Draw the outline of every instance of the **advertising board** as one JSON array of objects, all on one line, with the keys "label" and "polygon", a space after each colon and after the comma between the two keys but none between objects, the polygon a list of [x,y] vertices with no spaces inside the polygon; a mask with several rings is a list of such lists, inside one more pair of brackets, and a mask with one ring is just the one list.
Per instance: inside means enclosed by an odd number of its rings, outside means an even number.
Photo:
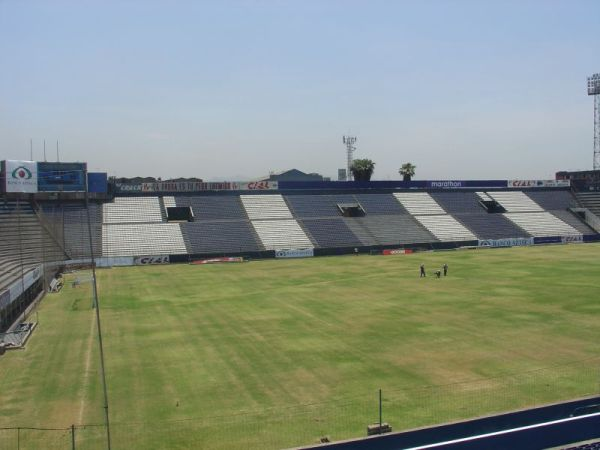
[{"label": "advertising board", "polygon": [[6,180],[5,181],[5,192],[10,193],[36,193],[38,190],[38,172],[37,163],[33,161],[13,160],[6,160],[4,164]]},{"label": "advertising board", "polygon": [[384,249],[382,252],[383,255],[390,255],[405,254],[409,254],[414,252],[410,249]]},{"label": "advertising board", "polygon": [[512,188],[522,188],[545,187],[570,187],[570,180],[507,180],[507,187]]},{"label": "advertising board", "polygon": [[81,192],[85,191],[85,179],[86,163],[45,162],[38,162],[38,192]]},{"label": "advertising board", "polygon": [[116,192],[144,192],[148,193],[171,192],[193,192],[212,191],[263,190],[278,190],[278,181],[272,181],[234,182],[223,181],[225,182],[178,182],[163,181],[159,182],[151,182],[137,184],[115,183]]},{"label": "advertising board", "polygon": [[437,181],[427,181],[427,187],[430,188],[441,188],[445,189],[452,188],[461,188],[466,187],[466,183],[464,181],[444,180],[441,180]]},{"label": "advertising board", "polygon": [[278,190],[278,181],[257,181],[255,182],[245,182],[239,183],[239,190]]},{"label": "advertising board", "polygon": [[107,173],[93,172],[88,172],[88,189],[90,193],[107,193]]},{"label": "advertising board", "polygon": [[562,236],[561,238],[561,242],[564,243],[579,243],[583,242],[583,235],[572,235],[568,236]]},{"label": "advertising board", "polygon": [[168,255],[159,255],[157,256],[142,256],[134,258],[134,265],[150,265],[165,264],[169,264],[170,260]]},{"label": "advertising board", "polygon": [[243,257],[215,257],[217,258],[213,258],[193,261],[192,264],[202,265],[203,264],[227,263],[240,263],[244,262]]},{"label": "advertising board", "polygon": [[507,238],[505,239],[498,239],[478,240],[478,247],[501,247],[524,246],[534,245],[534,238]]},{"label": "advertising board", "polygon": [[308,249],[296,249],[280,250],[276,250],[275,255],[276,258],[293,258],[314,257],[314,248]]}]

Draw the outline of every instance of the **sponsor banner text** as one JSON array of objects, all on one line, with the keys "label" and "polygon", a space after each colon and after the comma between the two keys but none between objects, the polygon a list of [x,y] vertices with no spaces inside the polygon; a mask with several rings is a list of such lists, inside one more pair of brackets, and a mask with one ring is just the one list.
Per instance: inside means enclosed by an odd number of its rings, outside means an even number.
[{"label": "sponsor banner text", "polygon": [[276,258],[291,258],[314,257],[314,248],[308,249],[298,249],[280,250],[276,250],[275,254]]},{"label": "sponsor banner text", "polygon": [[512,188],[522,188],[545,187],[570,187],[570,180],[507,180],[507,187]]},{"label": "sponsor banner text", "polygon": [[561,238],[561,242],[564,243],[578,243],[583,242],[583,235],[571,235],[567,236],[562,236]]},{"label": "sponsor banner text", "polygon": [[38,186],[37,163],[33,161],[11,160],[5,160],[6,192],[23,193],[38,193]]},{"label": "sponsor banner text", "polygon": [[157,256],[142,256],[134,258],[134,265],[149,265],[166,264],[170,264],[170,259],[168,255],[159,255]]},{"label": "sponsor banner text", "polygon": [[534,238],[507,238],[505,239],[498,239],[478,240],[478,247],[501,247],[524,246],[534,245]]},{"label": "sponsor banner text", "polygon": [[427,181],[427,187],[430,188],[442,188],[446,189],[451,188],[462,188],[466,186],[466,183],[463,181],[445,180],[442,180],[438,181]]},{"label": "sponsor banner text", "polygon": [[413,253],[412,249],[384,249],[382,252],[383,255],[391,255],[404,254],[408,254]]},{"label": "sponsor banner text", "polygon": [[278,190],[278,181],[234,182],[172,182],[166,181],[161,182],[133,184],[116,183],[116,189],[120,192],[143,192],[147,193],[162,192],[190,192],[213,191],[261,190]]}]

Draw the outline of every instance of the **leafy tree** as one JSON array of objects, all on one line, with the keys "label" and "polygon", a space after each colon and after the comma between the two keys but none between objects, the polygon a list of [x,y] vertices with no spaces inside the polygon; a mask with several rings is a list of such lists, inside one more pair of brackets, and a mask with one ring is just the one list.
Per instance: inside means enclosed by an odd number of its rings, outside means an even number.
[{"label": "leafy tree", "polygon": [[374,171],[375,164],[372,160],[368,159],[354,159],[352,165],[350,169],[353,175],[355,181],[370,181],[372,175]]},{"label": "leafy tree", "polygon": [[416,174],[415,173],[416,166],[409,162],[404,164],[403,164],[399,170],[399,174],[403,176],[403,181],[411,181],[412,177]]}]

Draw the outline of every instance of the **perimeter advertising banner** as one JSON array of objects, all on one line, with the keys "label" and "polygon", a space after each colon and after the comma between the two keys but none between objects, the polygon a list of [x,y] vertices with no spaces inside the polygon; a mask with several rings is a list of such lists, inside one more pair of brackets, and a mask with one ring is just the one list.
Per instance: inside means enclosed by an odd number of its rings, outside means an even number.
[{"label": "perimeter advertising banner", "polygon": [[278,258],[295,258],[314,257],[314,249],[310,248],[311,249],[299,249],[277,250],[274,257]]},{"label": "perimeter advertising banner", "polygon": [[13,160],[6,160],[4,163],[5,185],[5,192],[10,193],[34,193],[38,192],[38,176],[37,163],[33,161]]},{"label": "perimeter advertising banner", "polygon": [[504,247],[523,246],[527,246],[534,245],[534,238],[532,237],[530,238],[512,238],[498,239],[478,240],[478,247]]},{"label": "perimeter advertising banner", "polygon": [[173,192],[173,193],[184,192],[217,191],[228,191],[249,190],[253,191],[262,190],[278,190],[278,181],[236,182],[178,182],[160,181],[162,182],[131,184],[116,183],[117,192],[141,192],[150,193]]},{"label": "perimeter advertising banner", "polygon": [[507,180],[507,187],[512,188],[521,188],[544,187],[570,187],[570,180]]},{"label": "perimeter advertising banner", "polygon": [[156,256],[142,256],[134,258],[134,265],[149,265],[166,264],[170,264],[170,257],[167,255],[158,255]]}]

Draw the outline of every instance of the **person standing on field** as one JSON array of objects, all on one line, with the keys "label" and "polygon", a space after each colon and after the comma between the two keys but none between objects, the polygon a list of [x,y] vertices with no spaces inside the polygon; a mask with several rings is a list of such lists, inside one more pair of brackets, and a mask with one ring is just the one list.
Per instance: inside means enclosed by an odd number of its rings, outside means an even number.
[{"label": "person standing on field", "polygon": [[445,263],[443,266],[443,273],[445,277],[447,274],[448,269],[448,265]]},{"label": "person standing on field", "polygon": [[420,277],[426,277],[425,267],[424,264],[421,264],[420,267]]}]

